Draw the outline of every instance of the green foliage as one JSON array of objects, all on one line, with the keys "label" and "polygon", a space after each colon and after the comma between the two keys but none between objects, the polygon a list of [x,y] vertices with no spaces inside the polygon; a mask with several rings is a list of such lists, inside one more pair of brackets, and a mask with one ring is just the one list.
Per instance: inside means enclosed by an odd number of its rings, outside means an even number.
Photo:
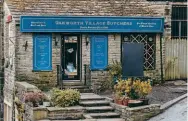
[{"label": "green foliage", "polygon": [[113,89],[114,85],[114,80],[116,80],[121,79],[122,75],[122,68],[121,63],[117,61],[112,61],[114,62],[107,67],[108,72],[107,70],[108,76],[108,77],[102,79],[103,81],[101,83],[101,87],[100,91],[109,90]]},{"label": "green foliage", "polygon": [[77,105],[79,102],[80,98],[80,94],[77,90],[71,89],[60,90],[56,88],[52,89],[52,92],[51,99],[55,106],[65,107]]},{"label": "green foliage", "polygon": [[121,63],[116,60],[112,62],[114,63],[108,66],[108,71],[109,75],[111,78],[112,80],[114,76],[117,76],[118,79],[121,79],[122,75],[122,67]]},{"label": "green foliage", "polygon": [[18,112],[17,117],[18,121],[23,121],[24,108],[24,104],[17,98],[19,97],[15,97],[15,100],[14,101]]},{"label": "green foliage", "polygon": [[109,77],[105,76],[103,77],[99,77],[99,80],[103,80],[101,82],[101,86],[99,90],[101,92],[108,90],[112,90],[114,85],[113,80]]}]

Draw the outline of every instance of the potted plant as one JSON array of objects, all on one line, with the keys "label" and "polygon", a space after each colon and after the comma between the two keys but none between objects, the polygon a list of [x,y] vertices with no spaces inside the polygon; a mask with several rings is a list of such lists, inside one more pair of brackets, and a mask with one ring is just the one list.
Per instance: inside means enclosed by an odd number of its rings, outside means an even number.
[{"label": "potted plant", "polygon": [[117,84],[118,79],[121,79],[122,75],[122,67],[121,63],[116,60],[114,61],[113,59],[113,63],[107,67],[109,75],[111,79],[112,81],[113,79],[114,84]]},{"label": "potted plant", "polygon": [[129,98],[130,97],[125,96],[123,99],[123,105],[128,106]]},{"label": "potted plant", "polygon": [[43,97],[43,93],[41,92],[27,92],[27,94],[26,92],[24,96],[25,100],[26,103],[31,102],[32,103],[34,107],[38,107],[39,105],[40,100],[41,101]]},{"label": "potted plant", "polygon": [[122,92],[120,91],[116,91],[115,94],[115,100],[114,98],[115,102],[116,103],[120,105],[123,105],[123,99]]},{"label": "potted plant", "polygon": [[148,105],[149,103],[148,104],[149,100],[149,99],[145,97],[152,91],[152,87],[150,83],[150,80],[146,81],[144,81],[140,82],[140,88],[138,93],[140,97],[140,100],[143,101],[143,105]]},{"label": "potted plant", "polygon": [[119,80],[118,82],[114,87],[116,94],[116,98],[115,96],[116,103],[121,104],[127,106],[128,105],[129,95],[130,90],[131,86],[130,88],[130,82],[125,80]]},{"label": "potted plant", "polygon": [[50,101],[49,97],[45,94],[44,93],[43,104],[44,107],[49,107],[50,105]]}]

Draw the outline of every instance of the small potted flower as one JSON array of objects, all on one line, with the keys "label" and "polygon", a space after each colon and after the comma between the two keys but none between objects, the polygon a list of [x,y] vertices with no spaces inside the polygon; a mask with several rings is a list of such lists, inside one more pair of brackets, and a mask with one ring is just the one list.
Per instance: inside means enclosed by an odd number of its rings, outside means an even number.
[{"label": "small potted flower", "polygon": [[50,101],[49,97],[45,94],[44,93],[43,104],[44,107],[49,107],[50,105]]},{"label": "small potted flower", "polygon": [[147,81],[142,81],[140,84],[140,88],[138,93],[140,97],[140,100],[143,101],[143,105],[148,105],[149,103],[148,104],[149,100],[149,99],[145,97],[150,93],[151,93],[152,89],[152,87],[149,80]]},{"label": "small potted flower", "polygon": [[124,106],[128,106],[129,98],[130,97],[124,96],[123,100],[123,104]]},{"label": "small potted flower", "polygon": [[40,100],[41,101],[43,97],[43,93],[41,92],[27,92],[27,94],[26,92],[24,96],[25,100],[26,103],[31,102],[32,103],[34,107],[38,107],[39,105]]},{"label": "small potted flower", "polygon": [[123,99],[122,92],[118,91],[116,91],[115,94],[115,99],[114,97],[115,103],[116,103],[120,105],[123,105]]}]

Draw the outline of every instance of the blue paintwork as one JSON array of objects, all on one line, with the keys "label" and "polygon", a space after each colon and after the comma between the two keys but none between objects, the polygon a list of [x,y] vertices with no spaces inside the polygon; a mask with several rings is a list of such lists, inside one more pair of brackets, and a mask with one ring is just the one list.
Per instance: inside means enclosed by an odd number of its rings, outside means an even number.
[{"label": "blue paintwork", "polygon": [[33,71],[51,71],[52,69],[52,35],[50,34],[36,34],[34,35],[33,36]]},{"label": "blue paintwork", "polygon": [[100,17],[98,16],[48,16],[21,16],[20,21],[20,31],[23,32],[149,32],[162,33],[164,30],[164,18],[154,17],[133,17],[105,16]]},{"label": "blue paintwork", "polygon": [[103,70],[107,68],[108,62],[108,36],[106,35],[91,35],[91,52],[90,56],[91,56],[90,62],[90,66],[91,70]]}]

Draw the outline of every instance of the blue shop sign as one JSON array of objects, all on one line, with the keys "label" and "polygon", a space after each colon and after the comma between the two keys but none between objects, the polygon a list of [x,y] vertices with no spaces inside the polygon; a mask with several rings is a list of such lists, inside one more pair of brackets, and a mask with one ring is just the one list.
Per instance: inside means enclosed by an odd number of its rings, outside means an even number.
[{"label": "blue shop sign", "polygon": [[52,36],[49,34],[41,34],[39,35],[34,35],[33,38],[33,70],[36,71],[51,71],[52,69],[52,38],[51,40]]},{"label": "blue shop sign", "polygon": [[91,70],[102,70],[106,69],[106,68],[108,64],[108,36],[106,35],[91,35],[91,55],[90,53],[91,57],[90,61]]},{"label": "blue shop sign", "polygon": [[106,16],[101,17],[87,16],[88,17],[80,16],[21,16],[20,21],[20,31],[23,32],[149,32],[162,33],[164,30],[164,18],[154,17],[120,17],[112,16],[114,17]]}]

